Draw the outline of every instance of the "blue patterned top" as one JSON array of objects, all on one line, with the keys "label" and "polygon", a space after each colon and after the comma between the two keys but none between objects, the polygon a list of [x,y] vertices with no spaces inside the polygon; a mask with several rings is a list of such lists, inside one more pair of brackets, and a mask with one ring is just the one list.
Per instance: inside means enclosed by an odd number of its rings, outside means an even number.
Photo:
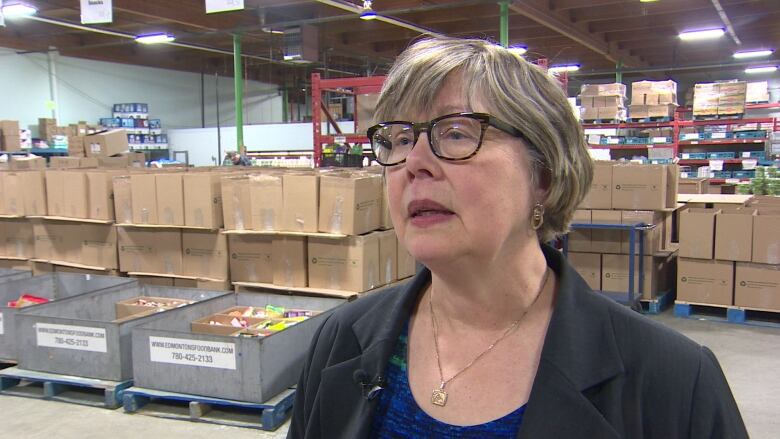
[{"label": "blue patterned top", "polygon": [[526,404],[504,417],[483,424],[471,426],[457,426],[444,423],[431,417],[418,406],[412,395],[407,374],[408,322],[400,335],[386,371],[388,387],[381,392],[372,423],[371,437],[384,439],[416,437],[439,438],[515,438],[521,425]]}]

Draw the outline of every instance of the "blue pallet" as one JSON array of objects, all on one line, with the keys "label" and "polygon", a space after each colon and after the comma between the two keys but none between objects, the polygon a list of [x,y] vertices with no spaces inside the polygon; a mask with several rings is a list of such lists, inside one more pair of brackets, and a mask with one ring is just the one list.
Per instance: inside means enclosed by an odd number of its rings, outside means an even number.
[{"label": "blue pallet", "polygon": [[748,171],[733,171],[732,173],[732,177],[735,178],[754,178],[755,176],[755,171],[750,170]]},{"label": "blue pallet", "polygon": [[684,158],[684,154],[683,153],[678,153],[678,155],[681,159],[692,160],[703,160],[707,159],[707,153],[684,153],[688,154],[688,158]]},{"label": "blue pallet", "polygon": [[[124,390],[132,386],[132,380],[117,382],[90,378],[39,372],[10,367],[0,371],[0,394],[28,397],[51,400],[111,409],[116,409],[122,405]],[[21,385],[24,383],[31,383],[34,385]]]},{"label": "blue pallet", "polygon": [[725,179],[726,178],[732,178],[732,172],[730,171],[712,171],[712,178],[721,178]]},{"label": "blue pallet", "polygon": [[732,306],[709,305],[681,302],[676,302],[674,308],[674,314],[676,317],[687,318],[717,322],[766,327],[780,328],[780,311],[776,312],[757,310],[753,310]]},{"label": "blue pallet", "polygon": [[737,156],[735,152],[710,152],[707,157],[708,159],[719,160],[729,159],[733,159]]},{"label": "blue pallet", "polygon": [[745,138],[763,138],[767,137],[765,131],[761,130],[754,130],[752,131],[744,131],[736,132],[734,133],[735,137],[740,139]]},{"label": "blue pallet", "polygon": [[656,315],[661,313],[673,303],[676,296],[676,291],[670,290],[660,294],[654,299],[644,299],[640,300],[642,307],[642,312],[645,314]]},{"label": "blue pallet", "polygon": [[[163,418],[185,420],[240,427],[254,428],[269,431],[275,430],[285,422],[291,414],[295,395],[295,389],[288,389],[264,403],[255,403],[164,391],[137,387],[131,387],[123,392],[123,405],[126,413],[136,413]],[[166,410],[155,410],[145,406],[152,402],[156,405],[166,406]],[[186,410],[181,410],[177,413],[175,409],[186,405]]]},{"label": "blue pallet", "polygon": [[648,144],[650,139],[646,138],[634,137],[627,137],[626,136],[624,144],[635,145],[643,145]]}]

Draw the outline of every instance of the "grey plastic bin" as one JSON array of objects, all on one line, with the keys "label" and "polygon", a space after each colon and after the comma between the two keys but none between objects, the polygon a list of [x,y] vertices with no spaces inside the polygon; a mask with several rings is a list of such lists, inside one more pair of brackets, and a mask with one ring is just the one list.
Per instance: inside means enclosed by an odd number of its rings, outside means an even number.
[{"label": "grey plastic bin", "polygon": [[142,285],[136,283],[123,288],[73,297],[49,304],[38,305],[32,309],[23,309],[16,317],[16,328],[19,344],[18,367],[36,371],[115,381],[124,381],[132,378],[132,366],[131,331],[134,327],[160,318],[170,311],[160,312],[133,319],[116,322],[116,302],[139,296],[165,297],[198,301],[233,294],[228,292],[196,289]]},{"label": "grey plastic bin", "polygon": [[[316,331],[330,310],[344,303],[344,299],[259,293],[238,293],[169,312],[163,317],[133,330],[133,369],[135,386],[166,391],[257,403],[263,403],[296,383],[300,375],[306,352]],[[315,310],[324,312],[277,333],[263,338],[251,338],[192,333],[190,322],[234,306],[264,307],[268,304],[289,308]],[[177,357],[185,360],[177,362]]]},{"label": "grey plastic bin", "polygon": [[4,269],[0,268],[0,283],[4,283],[22,279],[30,278],[32,275],[31,271],[23,270],[8,269]]},{"label": "grey plastic bin", "polygon": [[128,278],[70,273],[49,273],[44,275],[24,278],[10,282],[0,283],[0,359],[11,361],[16,361],[18,357],[18,347],[26,345],[19,342],[16,332],[15,322],[17,314],[24,309],[33,309],[45,305],[35,305],[25,308],[16,308],[8,307],[6,303],[17,299],[23,294],[30,294],[55,301],[89,292],[113,290],[137,284],[137,280]]}]

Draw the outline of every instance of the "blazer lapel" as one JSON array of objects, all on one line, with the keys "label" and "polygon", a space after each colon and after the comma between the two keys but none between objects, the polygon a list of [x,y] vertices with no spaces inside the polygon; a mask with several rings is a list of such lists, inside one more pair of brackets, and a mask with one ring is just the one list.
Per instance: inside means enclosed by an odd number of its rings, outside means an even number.
[{"label": "blazer lapel", "polygon": [[555,306],[542,351],[540,363],[530,396],[519,437],[523,438],[550,437],[574,437],[617,438],[621,436],[583,392],[624,374],[624,369],[615,337],[609,310],[602,298],[590,293],[587,285],[565,261],[561,254],[552,248],[543,246],[549,265],[558,275],[558,286]]},{"label": "blazer lapel", "polygon": [[375,384],[383,380],[385,368],[394,349],[403,326],[410,316],[417,297],[430,282],[430,272],[425,268],[405,287],[395,293],[390,293],[387,298],[380,301],[353,324],[351,328],[354,336],[354,357],[323,369],[319,399],[319,408],[321,415],[322,437],[349,437],[354,438],[367,437],[370,431],[374,408],[379,398],[368,399],[364,396],[363,387],[355,378],[356,371],[361,371],[371,384]]}]

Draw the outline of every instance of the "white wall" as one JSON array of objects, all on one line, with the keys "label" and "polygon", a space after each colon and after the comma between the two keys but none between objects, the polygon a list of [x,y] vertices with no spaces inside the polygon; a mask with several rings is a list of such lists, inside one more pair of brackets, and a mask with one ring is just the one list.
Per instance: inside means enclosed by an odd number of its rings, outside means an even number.
[{"label": "white wall", "polygon": [[[112,104],[126,102],[149,103],[150,117],[162,119],[164,129],[201,127],[201,74],[80,59],[55,55],[59,100],[58,105],[60,126],[84,120],[95,125],[100,117],[111,117]],[[11,49],[0,48],[0,119],[16,119],[25,127],[36,128],[38,117],[52,117],[46,103],[50,100],[48,62],[46,54],[30,54],[20,55]],[[282,98],[275,85],[252,81],[244,81],[244,124],[282,122]],[[220,125],[235,125],[235,114],[232,78],[207,75],[204,79],[205,126],[216,126],[216,96],[217,82],[219,91]]]}]

